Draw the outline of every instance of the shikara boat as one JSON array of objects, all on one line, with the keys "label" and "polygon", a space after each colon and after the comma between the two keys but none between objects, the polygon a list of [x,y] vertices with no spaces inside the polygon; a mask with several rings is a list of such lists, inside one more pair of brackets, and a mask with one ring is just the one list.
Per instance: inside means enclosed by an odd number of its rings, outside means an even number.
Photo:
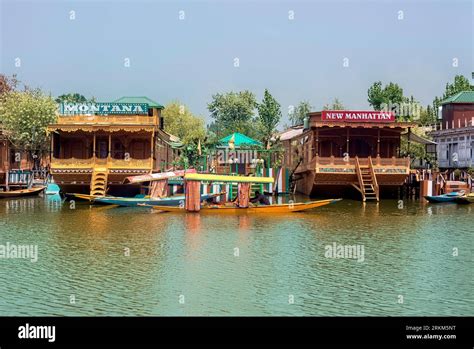
[{"label": "shikara boat", "polygon": [[445,194],[434,196],[424,196],[425,199],[432,203],[437,203],[454,202],[457,200],[456,199],[464,195],[464,191],[455,191],[457,192],[453,192]]},{"label": "shikara boat", "polygon": [[64,195],[66,199],[66,200],[85,201],[92,202],[95,197],[94,195],[85,194],[77,193],[65,193]]},{"label": "shikara boat", "polygon": [[456,203],[461,204],[467,204],[474,203],[474,193],[469,193],[471,194],[464,195],[456,198],[455,201]]},{"label": "shikara boat", "polygon": [[[146,205],[153,206],[157,205],[160,206],[177,206],[186,199],[184,195],[168,197],[161,198],[139,197],[115,197],[111,196],[101,197],[95,197],[91,200],[94,203],[112,205],[125,206],[130,207],[134,207]],[[201,201],[209,199],[222,195],[224,193],[218,193],[216,194],[207,194],[201,195]]]},{"label": "shikara boat", "polygon": [[17,197],[34,196],[39,194],[43,191],[44,191],[46,187],[44,186],[38,186],[40,187],[35,187],[27,189],[14,190],[10,191],[6,191],[0,192],[0,198],[13,198]]},{"label": "shikara boat", "polygon": [[[326,200],[322,200],[302,203],[285,204],[265,205],[251,206],[247,208],[240,208],[233,205],[223,206],[225,205],[214,205],[204,206],[200,209],[200,213],[228,214],[249,213],[257,213],[280,214],[296,212],[300,212],[323,206],[337,202],[343,199],[330,199]],[[187,212],[184,208],[177,206],[172,206],[172,207],[153,205],[155,206],[147,205],[147,206],[159,211],[168,212],[183,213]]]}]

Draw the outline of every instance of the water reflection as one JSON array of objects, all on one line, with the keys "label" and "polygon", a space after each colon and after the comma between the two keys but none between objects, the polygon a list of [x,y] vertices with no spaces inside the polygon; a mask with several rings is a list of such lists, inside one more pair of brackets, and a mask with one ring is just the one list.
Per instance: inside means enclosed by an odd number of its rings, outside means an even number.
[{"label": "water reflection", "polygon": [[[470,302],[474,279],[473,266],[472,205],[427,205],[414,202],[383,201],[378,204],[346,200],[308,212],[282,215],[215,215],[158,213],[145,209],[92,207],[78,203],[75,208],[50,197],[0,200],[0,241],[33,243],[39,245],[39,260],[34,264],[10,260],[0,260],[0,314],[8,315],[325,315],[473,315],[474,309]],[[332,244],[364,245],[365,260],[362,264],[354,260],[325,258],[325,246]],[[401,293],[407,301],[401,305],[396,302]],[[72,293],[78,302],[73,306],[68,302]],[[296,302],[290,306],[287,299],[291,293]],[[460,250],[456,258],[451,254],[455,246]],[[178,302],[179,295],[185,295],[185,305]]]}]

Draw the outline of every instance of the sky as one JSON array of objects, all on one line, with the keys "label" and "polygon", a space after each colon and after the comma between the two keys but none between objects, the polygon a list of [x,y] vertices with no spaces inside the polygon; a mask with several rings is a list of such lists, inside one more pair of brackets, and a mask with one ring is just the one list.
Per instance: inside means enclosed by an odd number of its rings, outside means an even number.
[{"label": "sky", "polygon": [[289,107],[307,99],[315,111],[338,97],[348,109],[370,109],[367,100],[367,90],[374,81],[395,82],[403,87],[405,95],[412,95],[424,105],[431,103],[434,97],[442,95],[446,84],[459,73],[470,79],[474,68],[474,1],[447,0],[433,1],[420,0],[398,1],[303,1],[236,0],[172,1],[50,1],[0,0],[0,72],[8,75],[16,74],[20,80],[33,87],[39,87],[55,96],[75,92],[106,102],[125,96],[147,96],[164,105],[177,99],[210,122],[207,106],[214,94],[249,89],[261,100],[265,87],[280,102],[284,116],[281,125],[286,124]]}]

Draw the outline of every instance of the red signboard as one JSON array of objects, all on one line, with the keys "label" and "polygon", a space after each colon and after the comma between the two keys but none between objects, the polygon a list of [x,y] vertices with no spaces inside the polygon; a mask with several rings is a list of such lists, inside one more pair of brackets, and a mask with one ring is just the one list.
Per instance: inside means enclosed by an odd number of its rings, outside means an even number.
[{"label": "red signboard", "polygon": [[358,122],[391,122],[395,121],[395,115],[393,112],[373,111],[353,111],[349,110],[345,111],[333,111],[327,110],[322,112],[321,120],[325,121]]}]

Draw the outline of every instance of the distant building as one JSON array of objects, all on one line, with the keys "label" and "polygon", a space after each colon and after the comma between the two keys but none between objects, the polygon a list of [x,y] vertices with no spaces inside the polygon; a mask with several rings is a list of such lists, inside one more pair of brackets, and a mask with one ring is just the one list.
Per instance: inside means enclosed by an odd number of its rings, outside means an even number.
[{"label": "distant building", "polygon": [[439,168],[442,170],[459,168],[464,169],[474,166],[474,91],[464,91],[446,99],[442,103],[441,114],[442,118],[431,133],[435,142],[437,143],[437,156]]}]

